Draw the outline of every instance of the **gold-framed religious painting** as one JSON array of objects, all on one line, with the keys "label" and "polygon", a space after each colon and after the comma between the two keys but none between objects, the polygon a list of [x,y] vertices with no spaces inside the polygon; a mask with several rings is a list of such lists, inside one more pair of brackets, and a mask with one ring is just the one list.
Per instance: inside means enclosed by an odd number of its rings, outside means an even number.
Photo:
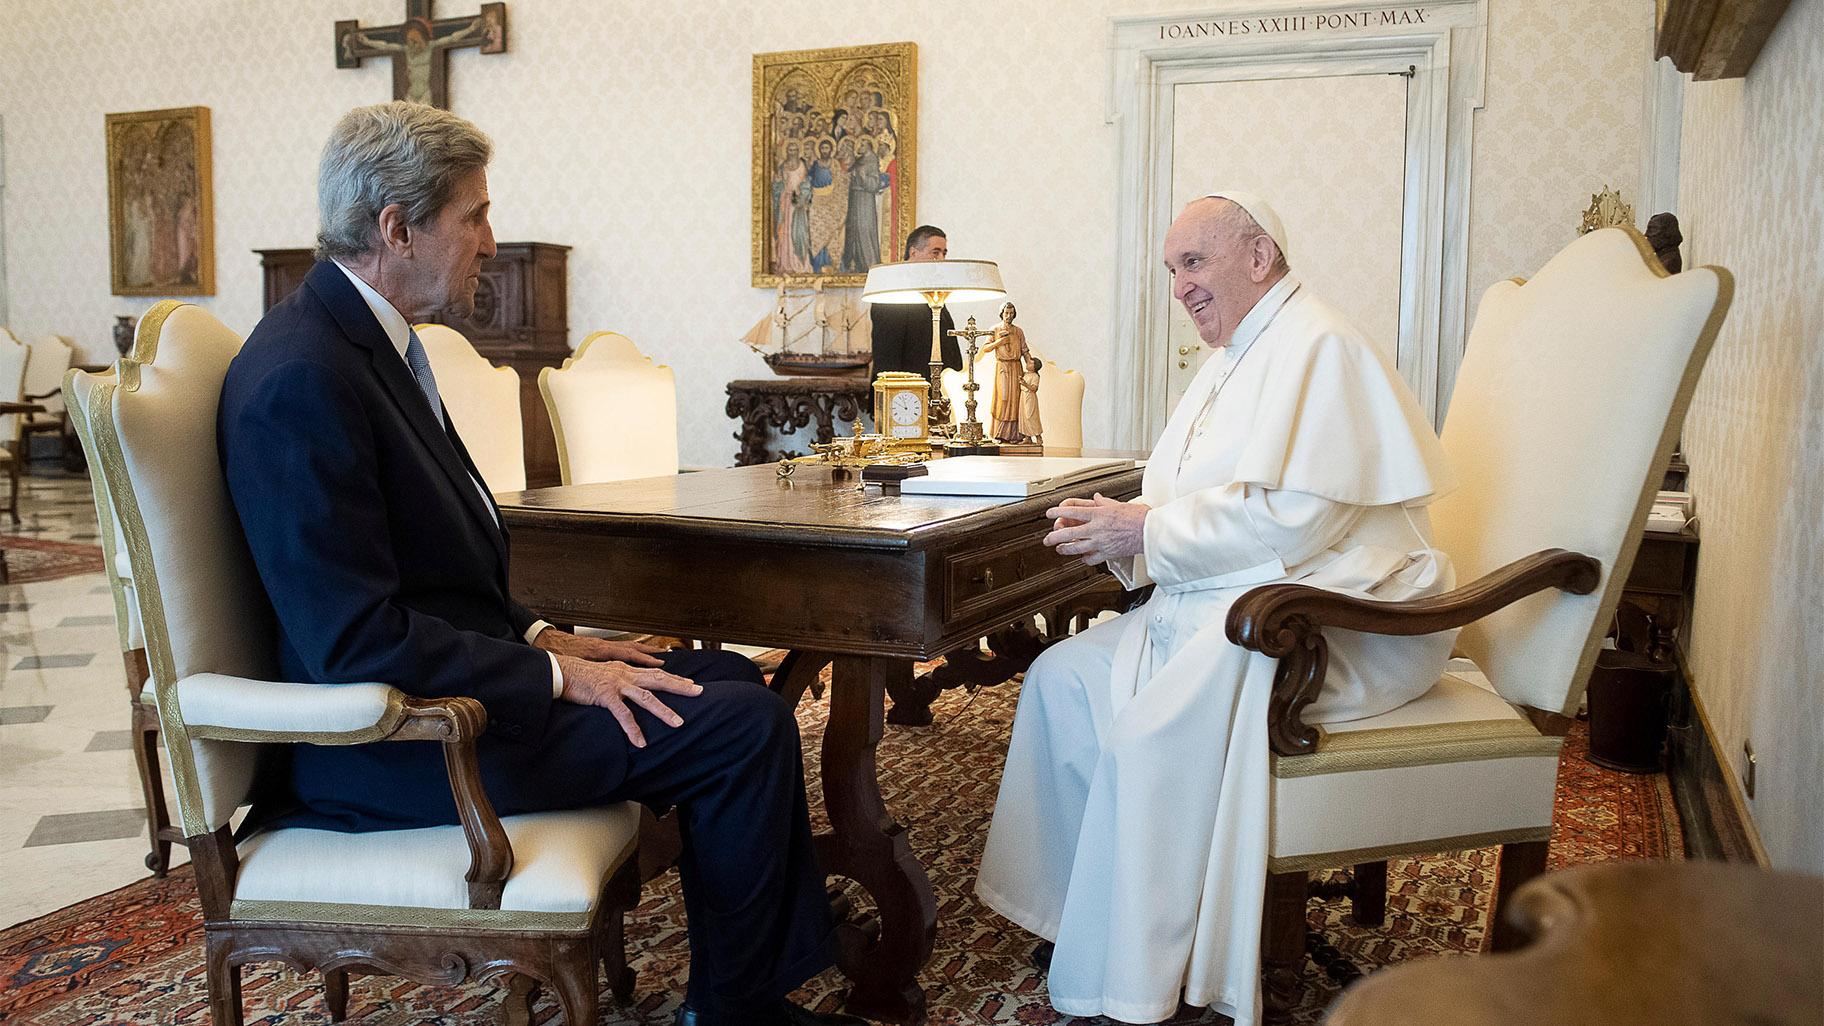
[{"label": "gold-framed religious painting", "polygon": [[871,265],[899,259],[904,240],[915,225],[917,61],[915,43],[899,43],[761,54],[753,57],[752,286],[801,285],[817,279],[834,286],[861,286]]},{"label": "gold-framed religious painting", "polygon": [[110,267],[113,294],[139,296],[214,295],[214,270],[210,110],[205,106],[105,115],[109,203]]}]

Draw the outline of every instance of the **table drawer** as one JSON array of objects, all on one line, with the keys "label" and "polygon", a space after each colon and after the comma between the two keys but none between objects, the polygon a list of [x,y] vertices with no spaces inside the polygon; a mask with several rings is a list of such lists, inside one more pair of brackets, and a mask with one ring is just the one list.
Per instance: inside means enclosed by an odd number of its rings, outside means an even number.
[{"label": "table drawer", "polygon": [[1085,570],[1077,558],[1060,556],[1042,543],[1049,521],[1038,520],[985,545],[943,557],[944,617],[946,622],[968,617],[1004,602],[1015,601],[1079,575]]}]

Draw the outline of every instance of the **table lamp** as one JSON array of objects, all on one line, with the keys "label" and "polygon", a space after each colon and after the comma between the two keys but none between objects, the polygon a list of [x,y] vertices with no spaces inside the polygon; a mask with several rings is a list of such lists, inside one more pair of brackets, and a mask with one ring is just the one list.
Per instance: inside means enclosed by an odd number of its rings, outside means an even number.
[{"label": "table lamp", "polygon": [[937,424],[948,425],[950,408],[941,388],[943,361],[941,346],[941,310],[948,301],[968,302],[992,299],[1005,295],[997,264],[987,261],[946,259],[930,261],[907,261],[879,264],[869,270],[862,294],[863,302],[899,304],[927,303],[931,314],[931,342],[929,369],[931,419]]}]

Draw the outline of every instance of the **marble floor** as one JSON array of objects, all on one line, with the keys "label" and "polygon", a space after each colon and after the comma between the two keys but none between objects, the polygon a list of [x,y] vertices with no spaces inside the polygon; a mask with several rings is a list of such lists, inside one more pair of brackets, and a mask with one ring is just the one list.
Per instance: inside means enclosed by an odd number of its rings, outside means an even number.
[{"label": "marble floor", "polygon": [[[148,849],[144,805],[133,754],[125,678],[108,586],[98,571],[52,581],[0,585],[0,927],[13,925],[148,876],[144,862]],[[0,534],[95,544],[95,518],[87,478],[56,475],[41,463],[24,481],[19,527],[0,521]],[[173,861],[183,860],[182,846],[176,846]]]}]

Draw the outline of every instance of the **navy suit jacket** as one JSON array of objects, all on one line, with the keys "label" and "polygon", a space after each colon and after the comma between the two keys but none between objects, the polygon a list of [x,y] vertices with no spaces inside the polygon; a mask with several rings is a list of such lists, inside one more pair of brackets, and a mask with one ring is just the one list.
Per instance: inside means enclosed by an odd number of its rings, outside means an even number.
[{"label": "navy suit jacket", "polygon": [[[929,306],[921,304],[874,304],[870,311],[872,330],[872,371],[874,375],[887,371],[911,372],[925,378],[929,372],[930,332]],[[962,355],[958,339],[948,333],[955,327],[950,312],[944,307],[940,316],[941,348],[945,367],[955,370],[962,370]]]},{"label": "navy suit jacket", "polygon": [[[228,488],[278,623],[278,670],[286,680],[327,683],[384,682],[417,697],[471,696],[481,701],[490,716],[483,748],[526,748],[540,740],[554,702],[550,658],[522,638],[535,617],[510,597],[507,586],[508,539],[491,502],[472,484],[473,464],[457,435],[439,424],[416,382],[361,296],[337,267],[319,262],[294,294],[271,309],[251,334],[226,374],[218,417],[218,441]],[[284,817],[290,822],[358,829],[446,820],[454,814],[436,743],[403,742],[344,747],[291,746],[288,798],[312,815]],[[486,763],[514,762],[514,756],[495,750]]]}]

